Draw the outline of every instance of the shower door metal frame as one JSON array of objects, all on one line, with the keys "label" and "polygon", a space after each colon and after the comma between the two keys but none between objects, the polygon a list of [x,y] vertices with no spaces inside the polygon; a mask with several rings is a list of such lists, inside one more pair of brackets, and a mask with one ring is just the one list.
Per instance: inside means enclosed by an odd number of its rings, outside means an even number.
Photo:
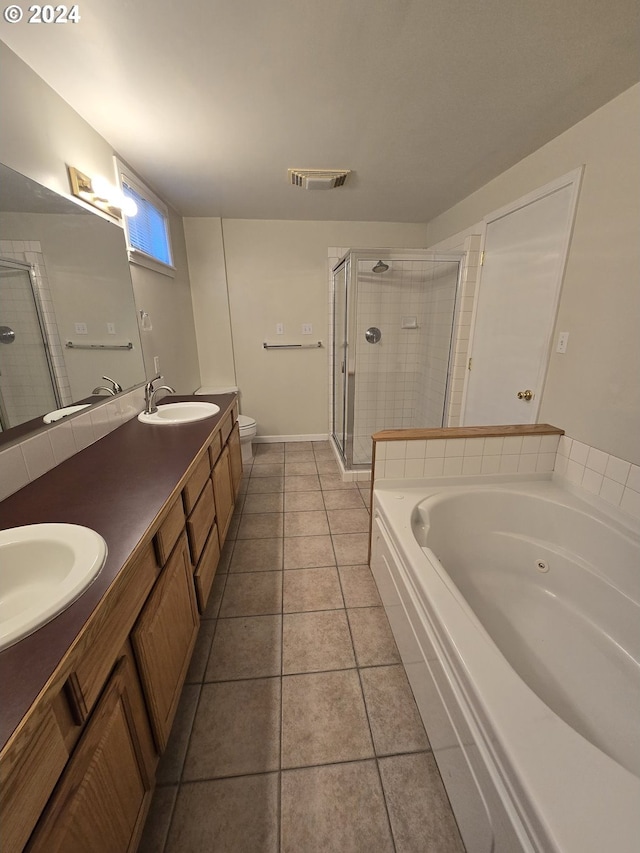
[{"label": "shower door metal frame", "polygon": [[463,253],[433,251],[426,249],[349,249],[332,269],[333,340],[332,345],[335,360],[336,348],[335,332],[336,326],[335,277],[341,267],[347,266],[345,322],[346,339],[343,343],[344,349],[344,370],[343,377],[344,409],[346,422],[344,430],[344,442],[340,443],[335,433],[336,371],[334,362],[332,382],[333,396],[332,438],[343,460],[346,470],[360,471],[369,470],[371,463],[353,463],[355,406],[355,389],[357,374],[354,344],[352,359],[349,351],[350,341],[355,342],[357,314],[356,310],[358,295],[358,265],[361,260],[374,263],[378,261],[425,261],[458,263],[458,271],[455,288],[454,303],[445,394],[442,419],[443,425],[448,410],[451,391],[451,376],[453,368],[455,331],[460,308],[459,306],[461,290]]},{"label": "shower door metal frame", "polygon": [[[27,273],[33,299],[37,321],[44,348],[44,353],[50,378],[53,395],[56,402],[56,406],[60,407],[63,403],[50,349],[50,342],[45,322],[40,292],[35,279],[33,266],[29,263],[15,260],[0,256],[0,267]],[[0,413],[2,417],[2,429],[8,429],[8,418],[4,410],[0,393]]]}]

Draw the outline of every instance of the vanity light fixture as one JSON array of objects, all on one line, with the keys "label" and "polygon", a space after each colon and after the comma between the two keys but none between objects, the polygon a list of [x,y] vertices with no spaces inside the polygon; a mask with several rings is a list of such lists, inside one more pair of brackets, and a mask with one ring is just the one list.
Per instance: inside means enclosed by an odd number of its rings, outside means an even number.
[{"label": "vanity light fixture", "polygon": [[91,178],[74,167],[68,165],[68,170],[72,194],[103,212],[117,219],[122,219],[123,214],[134,217],[137,209],[134,201],[124,197],[120,190],[101,177]]}]

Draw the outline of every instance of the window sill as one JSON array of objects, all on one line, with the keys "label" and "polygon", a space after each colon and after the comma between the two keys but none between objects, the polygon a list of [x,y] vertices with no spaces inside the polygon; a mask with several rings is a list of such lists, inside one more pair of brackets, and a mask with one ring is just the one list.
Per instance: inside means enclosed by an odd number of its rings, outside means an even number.
[{"label": "window sill", "polygon": [[141,266],[171,278],[175,278],[176,270],[174,266],[168,265],[136,249],[128,249],[128,255],[129,263]]}]

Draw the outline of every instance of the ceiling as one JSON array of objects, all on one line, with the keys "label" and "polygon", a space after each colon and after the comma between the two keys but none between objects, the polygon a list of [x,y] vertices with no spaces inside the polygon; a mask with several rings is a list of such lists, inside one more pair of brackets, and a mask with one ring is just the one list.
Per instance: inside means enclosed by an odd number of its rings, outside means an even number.
[{"label": "ceiling", "polygon": [[[427,222],[638,81],[640,77],[640,31],[636,0],[315,0],[79,0],[80,23],[61,25],[0,24],[0,37],[94,127],[135,170],[182,215],[239,218]],[[287,168],[347,168],[353,171],[344,187],[328,191],[307,191],[288,184]]]}]

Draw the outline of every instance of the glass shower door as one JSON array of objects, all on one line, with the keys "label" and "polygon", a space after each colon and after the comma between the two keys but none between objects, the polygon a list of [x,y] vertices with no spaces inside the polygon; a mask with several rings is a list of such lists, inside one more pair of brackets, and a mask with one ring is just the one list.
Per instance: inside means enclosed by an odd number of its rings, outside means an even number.
[{"label": "glass shower door", "polygon": [[3,430],[23,423],[58,407],[56,393],[29,268],[22,264],[1,260],[0,265],[0,421]]}]

